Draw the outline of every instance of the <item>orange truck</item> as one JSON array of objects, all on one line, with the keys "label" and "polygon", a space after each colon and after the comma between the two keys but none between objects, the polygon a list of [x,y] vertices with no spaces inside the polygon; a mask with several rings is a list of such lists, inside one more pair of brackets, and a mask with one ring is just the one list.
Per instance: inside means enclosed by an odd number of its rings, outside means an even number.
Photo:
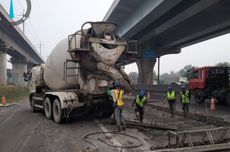
[{"label": "orange truck", "polygon": [[230,68],[228,67],[218,67],[214,66],[212,67],[204,67],[194,68],[190,71],[188,72],[189,84],[189,89],[194,96],[194,101],[198,103],[202,103],[206,100],[204,99],[209,99],[213,96],[215,98],[217,102],[226,102],[229,106],[230,104]]}]

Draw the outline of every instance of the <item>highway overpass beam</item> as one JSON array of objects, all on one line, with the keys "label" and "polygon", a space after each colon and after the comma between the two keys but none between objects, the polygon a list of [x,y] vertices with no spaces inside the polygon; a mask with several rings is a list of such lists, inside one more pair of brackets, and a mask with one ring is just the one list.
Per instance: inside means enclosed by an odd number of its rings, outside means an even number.
[{"label": "highway overpass beam", "polygon": [[153,85],[153,72],[154,66],[156,62],[156,59],[146,60],[148,59],[139,59],[135,62],[137,63],[138,71],[138,84]]},{"label": "highway overpass beam", "polygon": [[7,64],[6,61],[7,63],[6,58],[6,53],[4,52],[0,52],[0,84],[7,84]]},{"label": "highway overpass beam", "polygon": [[27,65],[26,61],[21,60],[19,61],[20,60],[15,61],[17,60],[12,60],[13,76],[13,80],[15,85],[18,86],[26,86],[27,84],[24,80],[23,73],[26,72],[27,72]]}]

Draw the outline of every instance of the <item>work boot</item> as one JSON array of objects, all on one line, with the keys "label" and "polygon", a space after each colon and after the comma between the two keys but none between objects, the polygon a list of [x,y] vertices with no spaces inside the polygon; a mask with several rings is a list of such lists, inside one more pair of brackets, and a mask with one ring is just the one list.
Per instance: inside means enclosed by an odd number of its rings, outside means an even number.
[{"label": "work boot", "polygon": [[188,120],[189,118],[189,116],[187,112],[186,117]]},{"label": "work boot", "polygon": [[135,116],[134,120],[139,120],[139,113],[137,112],[135,112]]},{"label": "work boot", "polygon": [[123,126],[122,130],[126,130],[126,128],[127,127]]},{"label": "work boot", "polygon": [[121,130],[121,126],[119,126],[121,125],[117,126],[118,130],[119,133]]},{"label": "work boot", "polygon": [[126,126],[124,121],[121,122],[122,126],[122,130],[126,130]]},{"label": "work boot", "polygon": [[125,130],[126,130],[126,126],[124,124],[122,129]]}]

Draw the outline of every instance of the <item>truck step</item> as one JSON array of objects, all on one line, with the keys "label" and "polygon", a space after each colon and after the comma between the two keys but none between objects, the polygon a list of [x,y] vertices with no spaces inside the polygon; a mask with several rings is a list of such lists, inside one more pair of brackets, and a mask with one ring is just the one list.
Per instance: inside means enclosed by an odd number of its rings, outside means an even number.
[{"label": "truck step", "polygon": [[41,97],[33,97],[34,100],[38,100],[42,101],[44,99]]},{"label": "truck step", "polygon": [[35,104],[34,106],[37,108],[43,109],[43,106]]}]

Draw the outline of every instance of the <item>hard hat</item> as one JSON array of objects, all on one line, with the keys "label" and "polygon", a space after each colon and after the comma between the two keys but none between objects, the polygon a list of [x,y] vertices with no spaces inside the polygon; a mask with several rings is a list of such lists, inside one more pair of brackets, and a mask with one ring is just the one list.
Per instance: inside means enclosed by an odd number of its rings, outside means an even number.
[{"label": "hard hat", "polygon": [[172,90],[172,86],[170,84],[168,87],[168,90]]},{"label": "hard hat", "polygon": [[145,95],[145,91],[143,90],[142,89],[139,93],[140,96],[144,96]]},{"label": "hard hat", "polygon": [[120,87],[120,83],[117,79],[115,82],[114,80],[114,86],[116,87]]}]

